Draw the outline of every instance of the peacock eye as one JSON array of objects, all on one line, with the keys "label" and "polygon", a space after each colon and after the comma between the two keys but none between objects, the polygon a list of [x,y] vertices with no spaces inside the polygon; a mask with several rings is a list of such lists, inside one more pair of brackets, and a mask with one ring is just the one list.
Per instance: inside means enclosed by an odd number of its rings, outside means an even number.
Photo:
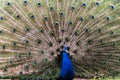
[{"label": "peacock eye", "polygon": [[90,49],[87,49],[86,52],[89,53],[90,51]]},{"label": "peacock eye", "polygon": [[120,58],[117,59],[120,61]]},{"label": "peacock eye", "polygon": [[52,30],[50,33],[50,37],[51,35],[53,37],[55,34]]},{"label": "peacock eye", "polygon": [[30,28],[26,28],[26,32],[29,32],[30,30]]},{"label": "peacock eye", "polygon": [[8,2],[7,5],[10,6],[11,4],[12,3]]},{"label": "peacock eye", "polygon": [[93,42],[93,40],[89,39],[87,42],[87,44],[91,45]]},{"label": "peacock eye", "polygon": [[70,20],[68,23],[69,26],[73,24],[72,20],[71,22]]},{"label": "peacock eye", "polygon": [[3,70],[5,73],[7,70],[6,66]]},{"label": "peacock eye", "polygon": [[6,46],[4,45],[2,45],[2,49],[6,49]]},{"label": "peacock eye", "polygon": [[20,15],[18,15],[15,17],[19,19],[20,17]]},{"label": "peacock eye", "polygon": [[89,31],[89,29],[87,29],[84,31],[88,33]]},{"label": "peacock eye", "polygon": [[110,68],[109,71],[110,72],[113,70]]},{"label": "peacock eye", "polygon": [[15,28],[12,30],[14,34],[16,32],[16,28]]},{"label": "peacock eye", "polygon": [[21,71],[18,73],[21,75],[23,75],[23,72]]},{"label": "peacock eye", "polygon": [[98,28],[98,32],[101,32],[101,30],[102,29]]},{"label": "peacock eye", "polygon": [[57,47],[56,52],[60,52],[60,49],[58,48]]},{"label": "peacock eye", "polygon": [[72,51],[74,52],[72,53],[77,54],[78,52],[78,50],[76,49]]},{"label": "peacock eye", "polygon": [[109,56],[111,57],[112,55],[110,52]]},{"label": "peacock eye", "polygon": [[43,80],[43,78],[39,77],[38,80]]},{"label": "peacock eye", "polygon": [[79,41],[77,41],[76,44],[78,46],[80,46],[81,42]]},{"label": "peacock eye", "polygon": [[46,62],[48,62],[48,59],[46,58],[43,60]]},{"label": "peacock eye", "polygon": [[37,3],[38,6],[42,6],[41,5],[40,1],[39,3]]},{"label": "peacock eye", "polygon": [[16,42],[13,42],[13,45],[16,46]]},{"label": "peacock eye", "polygon": [[51,6],[50,9],[50,11],[53,11],[53,6]]},{"label": "peacock eye", "polygon": [[80,19],[80,21],[83,21],[84,20],[81,16]]},{"label": "peacock eye", "polygon": [[103,40],[101,39],[100,38],[99,43],[103,43]]},{"label": "peacock eye", "polygon": [[91,18],[94,19],[96,17],[92,15]]},{"label": "peacock eye", "polygon": [[62,12],[58,13],[60,14],[60,18],[61,17],[65,14]]},{"label": "peacock eye", "polygon": [[47,21],[48,19],[49,18],[45,16],[44,19],[44,21]]},{"label": "peacock eye", "polygon": [[0,17],[0,20],[3,20],[3,17]]},{"label": "peacock eye", "polygon": [[86,3],[83,3],[82,6],[85,7],[86,5]]},{"label": "peacock eye", "polygon": [[32,63],[36,65],[37,63],[37,61],[35,61]]},{"label": "peacock eye", "polygon": [[39,39],[36,40],[36,41],[38,45],[41,44],[41,40]]},{"label": "peacock eye", "polygon": [[59,25],[59,23],[57,21],[55,24],[55,27],[58,27]]},{"label": "peacock eye", "polygon": [[28,57],[30,57],[32,53],[30,52],[27,53]]},{"label": "peacock eye", "polygon": [[54,66],[55,64],[54,60],[53,62],[52,60],[51,65]]},{"label": "peacock eye", "polygon": [[42,49],[40,52],[43,56],[44,52]]},{"label": "peacock eye", "polygon": [[[33,70],[32,74],[34,75],[35,73]],[[38,79],[34,77],[33,79],[35,80]]]},{"label": "peacock eye", "polygon": [[0,35],[2,32],[2,30],[0,30]]},{"label": "peacock eye", "polygon": [[110,18],[108,17],[106,17],[106,20],[110,20]]},{"label": "peacock eye", "polygon": [[28,70],[29,68],[28,64],[27,66],[26,64],[25,69]]},{"label": "peacock eye", "polygon": [[71,40],[67,37],[65,37],[65,41],[68,42]]},{"label": "peacock eye", "polygon": [[115,33],[113,32],[112,30],[110,33],[111,35]]},{"label": "peacock eye", "polygon": [[50,54],[52,57],[54,55],[54,51],[51,51]]},{"label": "peacock eye", "polygon": [[25,44],[28,44],[30,42],[27,40],[25,40]]},{"label": "peacock eye", "polygon": [[14,62],[10,61],[8,62],[11,64]]},{"label": "peacock eye", "polygon": [[115,47],[117,45],[114,43],[112,43],[112,46]]},{"label": "peacock eye", "polygon": [[100,4],[97,0],[96,5],[98,6]]},{"label": "peacock eye", "polygon": [[18,54],[18,58],[21,58],[21,54]]},{"label": "peacock eye", "polygon": [[24,5],[27,5],[28,2],[25,0],[24,3]]},{"label": "peacock eye", "polygon": [[69,45],[67,48],[68,52],[70,49]]},{"label": "peacock eye", "polygon": [[78,31],[76,31],[75,30],[74,35],[78,36]]},{"label": "peacock eye", "polygon": [[36,17],[33,15],[31,15],[30,18],[33,19]]},{"label": "peacock eye", "polygon": [[64,33],[66,31],[63,29],[61,29],[61,32]]},{"label": "peacock eye", "polygon": [[52,47],[53,45],[52,41],[51,43],[50,41],[48,44],[49,47]]},{"label": "peacock eye", "polygon": [[39,30],[40,33],[44,33],[44,30],[42,29]]},{"label": "peacock eye", "polygon": [[102,52],[99,51],[96,53],[100,54]]},{"label": "peacock eye", "polygon": [[63,41],[59,38],[57,41],[59,44]]},{"label": "peacock eye", "polygon": [[72,6],[71,9],[74,10],[75,10],[75,6]]},{"label": "peacock eye", "polygon": [[110,6],[111,9],[115,9],[115,6],[113,5]]}]

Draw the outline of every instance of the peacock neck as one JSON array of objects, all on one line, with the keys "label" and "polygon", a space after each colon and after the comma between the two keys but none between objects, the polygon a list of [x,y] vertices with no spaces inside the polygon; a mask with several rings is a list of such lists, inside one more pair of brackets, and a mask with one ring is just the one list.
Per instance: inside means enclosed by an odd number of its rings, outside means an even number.
[{"label": "peacock neck", "polygon": [[63,80],[72,80],[74,76],[74,71],[72,63],[70,59],[66,50],[67,50],[67,47],[65,45],[62,52],[62,63],[60,75],[60,79]]}]

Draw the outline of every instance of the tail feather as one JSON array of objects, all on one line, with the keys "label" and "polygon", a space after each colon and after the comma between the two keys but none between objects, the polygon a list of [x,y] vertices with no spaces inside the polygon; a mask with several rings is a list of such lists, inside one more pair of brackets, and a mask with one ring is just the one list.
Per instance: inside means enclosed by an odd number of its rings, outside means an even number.
[{"label": "tail feather", "polygon": [[120,73],[120,50],[119,46],[120,46],[119,42],[120,42],[119,36],[120,26],[120,4],[119,0],[97,0],[99,1],[93,0],[37,0],[2,0],[0,4],[0,75],[4,76],[8,75],[9,76],[18,76],[22,75],[31,76],[33,75],[37,77],[44,77],[52,79],[55,79],[59,77],[59,73],[61,69],[62,62],[62,58],[61,53],[64,44],[68,47],[68,56],[71,60],[74,68],[75,76],[76,77],[90,78],[96,76],[113,76]]}]

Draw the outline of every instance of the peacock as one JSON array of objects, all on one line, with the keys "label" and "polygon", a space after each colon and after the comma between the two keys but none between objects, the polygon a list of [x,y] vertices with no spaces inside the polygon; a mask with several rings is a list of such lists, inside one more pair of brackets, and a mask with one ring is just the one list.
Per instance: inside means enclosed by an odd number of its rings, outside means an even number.
[{"label": "peacock", "polygon": [[112,76],[114,77],[120,73],[120,0],[0,0],[0,79],[23,80],[72,80],[76,78],[90,79],[95,77],[99,78],[100,77]]}]

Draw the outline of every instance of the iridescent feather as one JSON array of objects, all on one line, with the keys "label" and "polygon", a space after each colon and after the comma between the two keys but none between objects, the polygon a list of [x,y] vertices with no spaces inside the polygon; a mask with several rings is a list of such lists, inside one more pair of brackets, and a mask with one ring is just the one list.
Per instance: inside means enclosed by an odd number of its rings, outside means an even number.
[{"label": "iridescent feather", "polygon": [[54,80],[58,79],[61,70],[62,64],[62,58],[63,58],[62,54],[63,46],[67,46],[68,59],[70,59],[73,65],[74,71],[74,77],[83,78],[87,78],[89,79],[96,76],[100,77],[109,76],[114,76],[120,73],[120,16],[120,0],[2,0],[0,4],[0,74],[1,78],[21,78],[22,76],[26,76],[29,78],[33,77],[44,80],[49,79]]}]

